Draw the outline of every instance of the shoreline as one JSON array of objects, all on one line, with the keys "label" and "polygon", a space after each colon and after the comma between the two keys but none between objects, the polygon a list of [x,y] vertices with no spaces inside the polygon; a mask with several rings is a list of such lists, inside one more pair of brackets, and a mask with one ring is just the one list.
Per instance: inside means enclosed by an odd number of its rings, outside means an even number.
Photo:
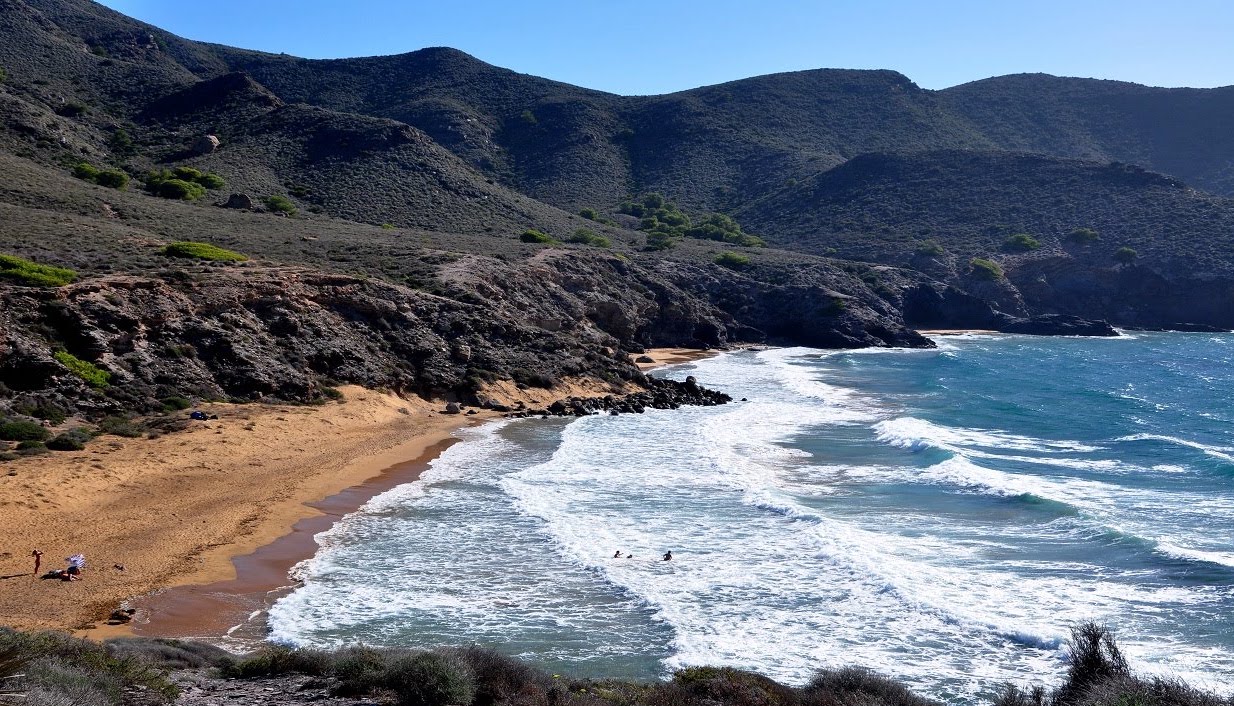
[{"label": "shoreline", "polygon": [[[112,611],[175,586],[216,584],[237,578],[236,557],[247,556],[293,532],[299,521],[328,516],[312,504],[368,482],[394,466],[417,458],[473,421],[497,416],[490,412],[475,416],[439,414],[442,404],[346,386],[344,401],[317,406],[205,404],[199,408],[220,418],[192,424],[187,430],[151,438],[99,437],[84,451],[42,455],[6,465],[0,477],[0,511],[6,515],[0,548],[0,624],[16,628],[69,630],[96,640],[129,632],[128,626],[102,626]],[[44,550],[43,571],[60,566],[60,557],[81,552],[88,562],[80,582],[38,580],[31,574],[30,549]]]},{"label": "shoreline", "polygon": [[[0,591],[0,624],[23,629],[66,629],[94,641],[124,636],[183,637],[254,642],[265,638],[264,615],[267,604],[295,586],[289,570],[318,553],[315,536],[386,489],[414,481],[455,439],[457,429],[502,417],[487,410],[473,416],[438,414],[445,404],[400,397],[349,386],[342,403],[311,407],[210,404],[199,408],[221,418],[155,440],[103,437],[85,451],[39,457],[17,466],[18,478],[43,476],[37,484],[0,477],[0,510],[15,506],[25,514],[11,533],[7,526],[0,558]],[[84,552],[90,561],[82,582],[32,581],[25,545],[46,550],[44,569],[57,567],[60,553]],[[644,370],[706,358],[722,352],[690,349],[649,349],[656,363],[639,365]],[[72,501],[52,504],[58,514],[90,514],[89,527],[65,526],[39,518],[49,495],[64,494]],[[613,391],[585,381],[565,384],[566,394],[603,395]],[[133,622],[105,626],[106,615],[119,607],[136,608]],[[228,438],[240,423],[251,445]]]},{"label": "shoreline", "polygon": [[[287,533],[247,554],[232,556],[236,575],[233,579],[203,584],[185,584],[169,587],[131,601],[138,611],[134,622],[103,632],[114,632],[113,636],[129,636],[216,640],[223,637],[234,639],[242,644],[261,641],[265,636],[264,615],[274,601],[300,584],[291,574],[295,566],[314,557],[320,549],[315,535],[330,529],[344,516],[359,509],[371,499],[395,487],[416,481],[443,452],[460,440],[451,436],[435,443],[414,459],[392,465],[375,476],[320,500],[304,503],[319,513],[300,519]],[[491,421],[487,418],[472,423]]]}]

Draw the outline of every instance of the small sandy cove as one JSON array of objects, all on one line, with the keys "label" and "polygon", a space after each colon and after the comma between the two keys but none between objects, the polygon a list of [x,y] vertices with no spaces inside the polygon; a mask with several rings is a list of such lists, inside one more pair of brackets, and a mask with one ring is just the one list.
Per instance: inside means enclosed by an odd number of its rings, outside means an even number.
[{"label": "small sandy cove", "polygon": [[[498,415],[489,411],[470,416],[441,414],[444,404],[346,386],[343,401],[317,406],[203,404],[202,410],[220,417],[156,439],[101,436],[83,452],[59,452],[0,464],[0,626],[78,630],[89,636],[104,637],[126,632],[102,627],[109,613],[131,599],[180,593],[158,591],[170,587],[220,586],[237,580],[236,564],[274,550],[276,571],[284,578],[290,565],[313,554],[312,534],[389,486],[414,480],[427,462],[446,447],[457,429]],[[574,381],[551,391],[496,387],[485,392],[507,403],[521,400],[534,407],[568,396],[599,396],[626,391],[593,381]],[[33,575],[32,549],[44,551],[40,573],[63,567],[69,554],[84,553],[88,562],[81,581],[40,580]],[[669,349],[647,351],[659,366],[706,356],[701,350]],[[294,527],[312,529],[288,545]],[[266,590],[271,586],[250,585],[242,590]],[[207,608],[196,603],[186,609],[191,613]],[[159,614],[144,616],[157,625]]]}]

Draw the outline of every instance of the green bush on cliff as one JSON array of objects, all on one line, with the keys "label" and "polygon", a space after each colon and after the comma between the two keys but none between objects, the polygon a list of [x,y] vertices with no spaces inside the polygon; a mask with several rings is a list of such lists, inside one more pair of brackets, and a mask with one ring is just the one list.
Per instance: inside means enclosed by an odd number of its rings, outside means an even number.
[{"label": "green bush on cliff", "polygon": [[297,210],[294,204],[288,197],[280,195],[271,195],[264,200],[265,206],[272,212],[291,216],[296,214]]},{"label": "green bush on cliff", "polygon": [[1124,246],[1115,251],[1113,258],[1120,263],[1129,264],[1135,261],[1138,257],[1137,251],[1132,248]]},{"label": "green bush on cliff", "polygon": [[520,241],[524,243],[537,244],[554,244],[558,242],[551,236],[538,230],[533,229],[529,229],[520,234]]},{"label": "green bush on cliff", "polygon": [[1026,233],[1019,233],[1008,237],[1004,243],[1004,249],[1014,252],[1026,252],[1036,250],[1040,248],[1041,244],[1036,238]]},{"label": "green bush on cliff", "polygon": [[[650,249],[666,249],[671,239],[688,237],[696,239],[711,240],[746,247],[763,247],[767,244],[760,238],[744,233],[738,223],[727,215],[716,213],[707,214],[697,223],[693,223],[688,215],[659,193],[644,194],[640,199],[623,202],[619,207],[619,212],[640,218],[639,229],[648,233],[648,245]],[[657,235],[653,246],[652,235]]]},{"label": "green bush on cliff", "polygon": [[1096,230],[1089,228],[1077,228],[1069,233],[1065,239],[1069,242],[1084,245],[1090,244],[1099,240],[1100,236]]},{"label": "green bush on cliff", "polygon": [[56,351],[52,356],[62,365],[93,387],[101,389],[107,387],[111,377],[110,373],[87,361],[82,360],[65,351]]},{"label": "green bush on cliff", "polygon": [[970,268],[970,272],[975,278],[983,280],[992,281],[1000,280],[1004,278],[1005,274],[1001,266],[997,263],[987,259],[981,258],[974,258],[969,261]]},{"label": "green bush on cliff", "polygon": [[578,228],[574,234],[567,239],[567,242],[586,245],[593,247],[607,248],[611,247],[611,241],[606,237],[597,234],[585,228]]},{"label": "green bush on cliff", "polygon": [[165,256],[224,262],[240,262],[248,260],[247,256],[206,243],[187,241],[180,241],[165,246],[160,252]]},{"label": "green bush on cliff", "polygon": [[110,188],[121,190],[125,189],[129,182],[129,175],[121,170],[112,168],[101,170],[88,162],[81,162],[74,166],[72,173],[76,178]]},{"label": "green bush on cliff", "polygon": [[715,264],[731,269],[742,269],[750,265],[750,258],[744,255],[729,251],[725,251],[716,256],[714,259]]},{"label": "green bush on cliff", "polygon": [[0,277],[16,281],[21,284],[29,286],[40,286],[57,287],[71,283],[76,279],[77,273],[73,270],[41,264],[10,255],[0,255]]},{"label": "green bush on cliff", "polygon": [[158,182],[153,191],[159,197],[176,200],[197,201],[205,195],[205,188],[195,183],[178,179],[170,179]]},{"label": "green bush on cliff", "polygon": [[203,197],[208,189],[222,188],[225,184],[224,180],[216,174],[202,172],[196,168],[181,166],[171,170],[164,169],[149,173],[145,180],[145,187],[148,192],[164,198],[182,200],[195,201]]}]

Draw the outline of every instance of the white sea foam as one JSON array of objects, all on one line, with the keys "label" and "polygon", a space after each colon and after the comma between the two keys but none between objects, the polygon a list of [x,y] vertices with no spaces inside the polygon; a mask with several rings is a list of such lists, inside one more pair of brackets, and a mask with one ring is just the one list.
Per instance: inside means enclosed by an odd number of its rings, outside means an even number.
[{"label": "white sea foam", "polygon": [[950,427],[911,417],[901,417],[878,422],[874,427],[879,440],[889,444],[914,450],[931,447],[957,451],[962,447],[979,447],[1048,453],[1078,452],[1083,453],[1099,451],[1101,447],[1076,441],[1062,440],[1046,440],[994,430],[974,429]]},{"label": "white sea foam", "polygon": [[[1118,475],[1135,466],[1105,459],[1118,447],[935,424],[897,411],[894,405],[827,380],[832,361],[804,348],[718,356],[665,374],[694,374],[704,383],[752,401],[719,407],[483,427],[444,454],[420,482],[384,494],[322,536],[323,551],[304,567],[306,585],[275,606],[271,621],[275,637],[303,644],[336,644],[357,639],[394,645],[476,640],[535,658],[604,664],[599,674],[648,674],[647,658],[665,670],[690,664],[729,664],[800,683],[819,667],[861,664],[968,702],[1028,675],[1060,674],[1060,648],[1070,626],[1091,618],[1129,627],[1119,642],[1129,656],[1190,677],[1217,663],[1234,687],[1234,654],[1177,640],[1166,621],[1186,610],[1218,621],[1231,600],[1219,587],[1140,582],[1141,564],[1124,571],[1101,564],[1112,551],[1148,553],[1126,537],[1151,537],[1159,552],[1208,563],[1234,553],[1202,536],[1208,524],[1234,525],[1231,496],[1140,486],[1148,475]],[[834,433],[846,440],[877,433],[883,456],[860,464],[837,463],[826,443],[802,443]],[[1080,513],[1026,522],[1002,520],[1035,513],[1032,504],[990,500],[1028,495],[1068,505]],[[953,457],[920,469],[896,448],[948,450]],[[909,501],[879,500],[896,488],[909,489]],[[635,554],[635,559],[612,559],[616,549]],[[670,548],[673,562],[658,560]]]},{"label": "white sea foam", "polygon": [[1234,463],[1234,447],[1214,445],[1209,445],[1172,436],[1147,433],[1118,437],[1116,441],[1128,442],[1149,440],[1165,442],[1198,450],[1209,456]]}]

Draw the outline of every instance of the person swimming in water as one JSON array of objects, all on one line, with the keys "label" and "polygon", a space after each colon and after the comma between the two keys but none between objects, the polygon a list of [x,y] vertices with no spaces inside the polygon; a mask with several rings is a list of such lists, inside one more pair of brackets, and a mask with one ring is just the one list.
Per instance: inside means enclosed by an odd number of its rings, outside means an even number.
[{"label": "person swimming in water", "polygon": [[623,557],[623,553],[621,550],[617,550],[613,556],[612,558],[621,558]]},{"label": "person swimming in water", "polygon": [[663,561],[671,561],[673,557],[672,554],[671,550],[666,552],[663,556]]}]

